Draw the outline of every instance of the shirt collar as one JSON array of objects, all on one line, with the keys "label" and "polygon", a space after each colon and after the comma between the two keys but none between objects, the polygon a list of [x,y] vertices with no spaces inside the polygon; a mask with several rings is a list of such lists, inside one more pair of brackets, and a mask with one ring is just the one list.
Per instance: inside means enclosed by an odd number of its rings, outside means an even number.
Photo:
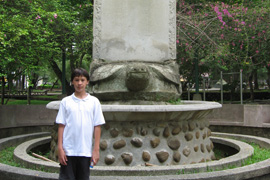
[{"label": "shirt collar", "polygon": [[79,103],[77,102],[84,101],[85,102],[86,101],[90,98],[90,94],[87,93],[87,95],[84,99],[80,99],[75,96],[75,93],[72,94],[72,98],[75,102]]}]

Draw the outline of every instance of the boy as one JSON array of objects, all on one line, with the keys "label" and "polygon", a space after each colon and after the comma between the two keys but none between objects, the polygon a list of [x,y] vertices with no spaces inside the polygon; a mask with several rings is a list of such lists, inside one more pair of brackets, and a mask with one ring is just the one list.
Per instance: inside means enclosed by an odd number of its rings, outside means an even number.
[{"label": "boy", "polygon": [[[91,160],[95,166],[99,159],[99,147],[101,131],[101,125],[106,123],[105,122],[102,112],[100,103],[98,99],[86,93],[86,88],[89,82],[89,75],[87,71],[79,67],[72,72],[71,79],[75,89],[75,92],[70,96],[63,98],[60,105],[59,111],[56,118],[56,123],[59,124],[58,129],[58,158],[61,166],[60,169],[59,180],[89,180],[90,170],[89,168]],[[92,145],[93,133],[94,135],[94,147],[92,152]]]}]

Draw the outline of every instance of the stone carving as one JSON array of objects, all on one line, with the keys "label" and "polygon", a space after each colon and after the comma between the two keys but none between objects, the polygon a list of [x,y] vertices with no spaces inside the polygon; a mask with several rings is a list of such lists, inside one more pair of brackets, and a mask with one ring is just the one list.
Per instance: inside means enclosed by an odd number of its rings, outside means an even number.
[{"label": "stone carving", "polygon": [[175,100],[180,97],[181,92],[181,88],[179,72],[179,68],[176,62],[172,60],[161,63],[137,62],[139,61],[125,62],[107,62],[103,60],[94,60],[91,64],[90,72],[90,76],[91,90],[93,95],[97,97],[102,101],[109,101],[124,100],[129,101],[133,100],[152,101],[164,101]]},{"label": "stone carving", "polygon": [[133,133],[133,130],[132,129],[124,128],[123,131],[123,136],[128,137],[132,137]]}]

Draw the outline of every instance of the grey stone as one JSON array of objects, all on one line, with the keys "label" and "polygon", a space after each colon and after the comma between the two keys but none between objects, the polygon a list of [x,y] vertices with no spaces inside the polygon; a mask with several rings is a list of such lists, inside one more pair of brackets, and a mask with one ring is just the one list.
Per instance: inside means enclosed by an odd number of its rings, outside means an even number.
[{"label": "grey stone", "polygon": [[193,137],[192,133],[186,133],[185,136],[186,141],[190,141],[194,138]]},{"label": "grey stone", "polygon": [[143,151],[142,155],[142,159],[147,162],[148,161],[151,159],[151,156],[149,151]]},{"label": "grey stone", "polygon": [[141,138],[135,137],[131,139],[131,144],[136,147],[141,147],[143,143],[143,140]]},{"label": "grey stone", "polygon": [[200,135],[200,133],[201,132],[197,131],[195,137],[196,135],[196,139],[199,139]]},{"label": "grey stone", "polygon": [[163,136],[166,138],[170,136],[170,131],[169,127],[165,127],[163,132]]},{"label": "grey stone", "polygon": [[191,152],[191,149],[190,148],[186,146],[183,150],[183,156],[184,154],[187,158],[190,154]]},{"label": "grey stone", "polygon": [[168,152],[164,150],[164,151],[157,152],[156,155],[159,161],[159,162],[163,163],[164,162],[168,159],[169,155],[169,153]]},{"label": "grey stone", "polygon": [[209,128],[207,132],[207,137],[210,137],[211,135],[211,130]]},{"label": "grey stone", "polygon": [[153,148],[155,148],[159,145],[160,141],[160,139],[159,138],[155,138],[151,140],[150,139],[150,143]]},{"label": "grey stone", "polygon": [[168,146],[173,150],[177,150],[180,146],[180,141],[176,138],[170,138],[168,141]]},{"label": "grey stone", "polygon": [[187,132],[188,130],[188,124],[187,123],[183,123],[182,128],[183,132]]},{"label": "grey stone", "polygon": [[110,125],[106,123],[103,127],[106,129],[104,130],[109,130],[110,129]]},{"label": "grey stone", "polygon": [[100,143],[100,149],[104,151],[105,150],[107,149],[108,145],[107,141],[106,140],[102,140]]},{"label": "grey stone", "polygon": [[181,128],[182,127],[178,126],[174,128],[173,127],[172,134],[173,135],[177,135],[181,132]]},{"label": "grey stone", "polygon": [[199,146],[197,145],[194,146],[194,151],[197,152],[198,152],[199,148]]},{"label": "grey stone", "polygon": [[115,157],[112,155],[108,155],[106,156],[104,162],[105,160],[105,164],[110,165],[114,163],[115,161]]},{"label": "grey stone", "polygon": [[123,139],[116,141],[113,145],[114,149],[118,149],[122,148],[126,146],[126,144],[125,140],[121,140]]},{"label": "grey stone", "polygon": [[175,151],[173,155],[173,160],[176,162],[180,162],[181,158],[181,154],[179,152]]},{"label": "grey stone", "polygon": [[211,150],[211,146],[207,144],[206,147],[207,151],[210,153],[212,149]]},{"label": "grey stone", "polygon": [[121,156],[125,164],[128,165],[132,162],[133,158],[133,155],[130,153],[123,153]]},{"label": "grey stone", "polygon": [[119,134],[119,130],[117,128],[113,128],[110,132],[111,136],[113,137],[117,137]]},{"label": "grey stone", "polygon": [[146,136],[148,134],[148,130],[144,128],[141,128],[140,134],[143,136]]},{"label": "grey stone", "polygon": [[159,128],[155,128],[153,129],[153,133],[155,136],[159,136],[161,132]]},{"label": "grey stone", "polygon": [[204,153],[205,151],[205,149],[204,144],[201,144],[201,152]]},{"label": "grey stone", "polygon": [[122,134],[124,135],[122,136],[128,137],[132,137],[133,133],[133,130],[128,128],[124,128]]},{"label": "grey stone", "polygon": [[196,127],[196,126],[195,122],[191,121],[189,123],[189,131],[193,131]]}]

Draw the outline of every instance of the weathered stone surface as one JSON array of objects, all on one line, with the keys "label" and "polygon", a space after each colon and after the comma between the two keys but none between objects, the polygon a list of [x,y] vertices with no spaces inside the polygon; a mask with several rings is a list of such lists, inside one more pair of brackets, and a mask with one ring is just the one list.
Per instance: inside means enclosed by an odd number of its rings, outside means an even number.
[{"label": "weathered stone surface", "polygon": [[185,132],[189,131],[188,130],[188,124],[187,123],[183,123],[182,127],[182,131]]},{"label": "weathered stone surface", "polygon": [[133,158],[133,155],[130,153],[123,153],[121,156],[125,164],[128,165],[132,162]]},{"label": "weathered stone surface", "polygon": [[141,147],[143,143],[143,140],[141,138],[135,137],[131,139],[131,144],[136,147]]},{"label": "weathered stone surface", "polygon": [[212,155],[211,158],[211,160],[216,160],[216,159],[215,155]]},{"label": "weathered stone surface", "polygon": [[155,138],[151,140],[150,139],[150,143],[153,148],[156,148],[160,143],[160,139],[159,138]]},{"label": "weathered stone surface", "polygon": [[170,140],[169,138],[167,142],[169,147],[173,150],[177,150],[180,146],[180,141],[176,138],[170,138]]},{"label": "weathered stone surface", "polygon": [[106,123],[104,126],[105,130],[109,130],[110,129],[110,125]]},{"label": "weathered stone surface", "polygon": [[205,159],[203,158],[198,162],[200,163],[205,162]]},{"label": "weathered stone surface", "polygon": [[181,128],[182,127],[178,126],[174,128],[173,127],[172,134],[173,135],[177,135],[181,132]]},{"label": "weathered stone surface", "polygon": [[205,139],[207,135],[204,131],[202,138],[203,136],[203,139]]},{"label": "weathered stone surface", "polygon": [[207,144],[206,147],[207,150],[210,154],[211,150],[211,146]]},{"label": "weathered stone surface", "polygon": [[214,145],[212,141],[210,145],[210,146],[212,150],[214,149]]},{"label": "weathered stone surface", "polygon": [[161,132],[162,131],[158,128],[154,128],[153,130],[153,134],[156,136],[159,136]]},{"label": "weathered stone surface", "polygon": [[156,155],[159,161],[159,162],[163,163],[164,162],[168,159],[169,155],[170,154],[166,151],[159,151],[161,152],[157,152]]},{"label": "weathered stone surface", "polygon": [[106,156],[104,162],[105,160],[105,164],[110,165],[114,163],[115,161],[115,157],[112,155],[108,155]]},{"label": "weathered stone surface", "polygon": [[201,152],[204,153],[205,151],[205,149],[204,144],[201,144]]},{"label": "weathered stone surface", "polygon": [[116,141],[113,145],[114,149],[118,149],[122,148],[126,146],[126,142],[125,141],[121,139],[121,140]]},{"label": "weathered stone surface", "polygon": [[196,127],[196,125],[194,121],[190,121],[188,125],[189,125],[189,131],[193,131]]},{"label": "weathered stone surface", "polygon": [[141,128],[140,134],[143,136],[146,136],[148,134],[148,130],[144,128]]},{"label": "weathered stone surface", "polygon": [[117,137],[119,134],[119,130],[117,128],[113,128],[110,132],[111,136],[113,137]]},{"label": "weathered stone surface", "polygon": [[183,156],[184,154],[187,158],[190,154],[191,152],[191,149],[190,148],[186,146],[183,150]]},{"label": "weathered stone surface", "polygon": [[148,161],[151,159],[151,156],[149,151],[143,151],[142,155],[142,159],[147,162]]},{"label": "weathered stone surface", "polygon": [[107,141],[106,140],[102,140],[100,143],[100,149],[102,150],[106,150],[108,145]]},{"label": "weathered stone surface", "polygon": [[166,138],[170,136],[170,131],[169,127],[165,127],[163,132],[163,136]]},{"label": "weathered stone surface", "polygon": [[185,134],[185,138],[187,141],[191,141],[193,138],[193,137],[192,133],[187,133]]},{"label": "weathered stone surface", "polygon": [[211,135],[211,130],[209,128],[207,132],[207,137],[210,137]]},{"label": "weathered stone surface", "polygon": [[200,132],[198,130],[196,133],[196,139],[199,139],[200,135]]},{"label": "weathered stone surface", "polygon": [[133,64],[132,66],[128,66],[126,76],[126,86],[129,91],[134,91],[132,92],[141,91],[145,89],[146,89],[149,84],[149,77],[150,75],[148,67],[142,64]]},{"label": "weathered stone surface", "polygon": [[177,152],[174,152],[173,156],[173,160],[176,162],[180,162],[181,158],[181,154],[180,153],[176,151]]},{"label": "weathered stone surface", "polygon": [[194,146],[194,151],[197,152],[198,152],[199,148],[199,146],[197,145]]},{"label": "weathered stone surface", "polygon": [[128,128],[124,128],[122,134],[124,135],[122,136],[128,137],[132,137],[133,133],[133,130]]}]

